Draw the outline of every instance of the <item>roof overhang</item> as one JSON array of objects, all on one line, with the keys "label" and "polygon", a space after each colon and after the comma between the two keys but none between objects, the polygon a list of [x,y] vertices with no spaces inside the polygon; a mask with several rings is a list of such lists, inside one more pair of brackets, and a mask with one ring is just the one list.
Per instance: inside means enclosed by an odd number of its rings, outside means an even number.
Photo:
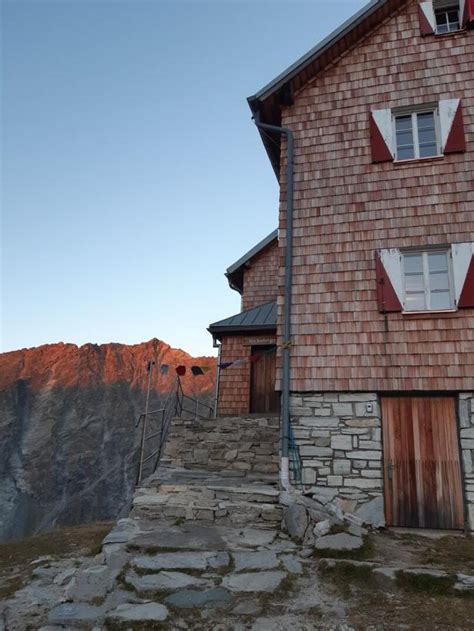
[{"label": "roof overhang", "polygon": [[277,313],[276,302],[271,302],[253,308],[212,324],[208,328],[214,339],[221,340],[223,335],[230,335],[250,333],[254,334],[262,332],[276,331],[277,319]]},{"label": "roof overhang", "polygon": [[242,294],[243,288],[243,282],[244,270],[250,263],[251,259],[262,252],[274,242],[278,240],[278,229],[276,229],[251,249],[227,269],[225,275],[227,277],[230,287]]},{"label": "roof overhang", "polygon": [[[372,0],[307,53],[254,95],[248,98],[248,102],[254,117],[258,116],[261,122],[281,127],[281,107],[293,105],[293,95],[311,79],[353,46],[392,13],[406,4],[409,0]],[[264,145],[278,179],[280,170],[280,134],[271,134],[266,131],[259,130]]]}]

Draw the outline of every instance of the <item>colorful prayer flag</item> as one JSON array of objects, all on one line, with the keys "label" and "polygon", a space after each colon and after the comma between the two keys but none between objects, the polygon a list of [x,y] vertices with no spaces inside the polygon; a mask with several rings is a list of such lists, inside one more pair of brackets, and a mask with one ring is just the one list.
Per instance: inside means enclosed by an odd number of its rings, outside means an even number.
[{"label": "colorful prayer flag", "polygon": [[186,373],[186,366],[181,366],[183,365],[176,367],[176,372],[178,376],[184,376]]},{"label": "colorful prayer flag", "polygon": [[164,375],[168,373],[169,369],[169,365],[165,364],[162,364],[160,367],[160,373]]},{"label": "colorful prayer flag", "polygon": [[233,362],[235,366],[239,366],[248,363],[249,360],[246,358],[244,359],[240,359]]},{"label": "colorful prayer flag", "polygon": [[199,366],[192,366],[191,369],[193,375],[195,376],[204,375],[204,373],[201,367]]},{"label": "colorful prayer flag", "polygon": [[207,366],[201,366],[201,370],[202,370],[204,374],[210,371],[211,369],[211,367]]},{"label": "colorful prayer flag", "polygon": [[260,352],[254,354],[249,357],[249,361],[252,363],[258,362],[262,357],[262,353]]},{"label": "colorful prayer flag", "polygon": [[231,366],[234,363],[232,362],[222,362],[224,363],[220,363],[218,367],[222,370],[224,370]]}]

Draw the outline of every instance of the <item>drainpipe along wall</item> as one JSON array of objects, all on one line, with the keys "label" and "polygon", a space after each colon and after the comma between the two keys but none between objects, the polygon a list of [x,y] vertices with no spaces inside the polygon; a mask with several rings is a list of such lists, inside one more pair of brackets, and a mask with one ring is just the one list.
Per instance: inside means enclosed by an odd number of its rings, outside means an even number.
[{"label": "drainpipe along wall", "polygon": [[288,128],[274,126],[260,122],[258,112],[253,119],[259,129],[284,135],[287,140],[287,157],[286,180],[287,189],[286,212],[286,239],[285,262],[284,303],[283,337],[282,354],[282,417],[281,440],[281,455],[280,478],[282,487],[287,490],[290,486],[289,473],[289,444],[290,422],[290,370],[291,348],[291,316],[292,282],[293,234],[294,178],[294,139],[293,132]]}]

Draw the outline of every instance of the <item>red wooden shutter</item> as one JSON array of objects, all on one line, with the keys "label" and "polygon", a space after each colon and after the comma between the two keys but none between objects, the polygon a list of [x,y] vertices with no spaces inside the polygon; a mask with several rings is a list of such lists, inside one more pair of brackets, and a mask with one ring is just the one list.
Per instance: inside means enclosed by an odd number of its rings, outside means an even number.
[{"label": "red wooden shutter", "polygon": [[458,308],[467,308],[474,307],[474,256],[472,256],[470,264],[466,276],[461,294],[459,300],[458,304]]},{"label": "red wooden shutter", "polygon": [[374,117],[374,113],[370,112],[370,133],[371,145],[372,161],[375,163],[388,162],[394,160],[392,153],[386,142],[378,125]]},{"label": "red wooden shutter", "polygon": [[452,125],[444,147],[444,154],[465,152],[466,150],[465,135],[463,119],[462,104],[460,101],[452,123]]},{"label": "red wooden shutter", "polygon": [[418,10],[420,30],[422,36],[433,35],[435,32],[435,24],[433,6],[432,1],[425,2],[421,2],[418,6]]},{"label": "red wooden shutter", "polygon": [[402,306],[383,264],[379,252],[376,252],[375,258],[376,262],[377,288],[377,294],[378,308],[380,313],[398,312],[402,312]]},{"label": "red wooden shutter", "polygon": [[474,0],[465,0],[463,16],[462,17],[462,26],[470,29],[474,28]]}]

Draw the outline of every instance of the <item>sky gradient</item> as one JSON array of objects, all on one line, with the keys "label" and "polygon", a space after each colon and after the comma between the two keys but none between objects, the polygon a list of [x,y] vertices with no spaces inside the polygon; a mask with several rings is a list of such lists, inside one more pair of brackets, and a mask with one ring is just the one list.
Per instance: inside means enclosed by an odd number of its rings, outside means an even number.
[{"label": "sky gradient", "polygon": [[223,271],[277,226],[278,185],[245,101],[366,3],[354,0],[254,0],[186,1],[3,0],[1,7],[2,110],[1,195],[2,227],[1,352],[55,342],[136,343],[156,337],[193,354],[214,354],[207,325],[240,311],[240,296],[229,289]]}]

